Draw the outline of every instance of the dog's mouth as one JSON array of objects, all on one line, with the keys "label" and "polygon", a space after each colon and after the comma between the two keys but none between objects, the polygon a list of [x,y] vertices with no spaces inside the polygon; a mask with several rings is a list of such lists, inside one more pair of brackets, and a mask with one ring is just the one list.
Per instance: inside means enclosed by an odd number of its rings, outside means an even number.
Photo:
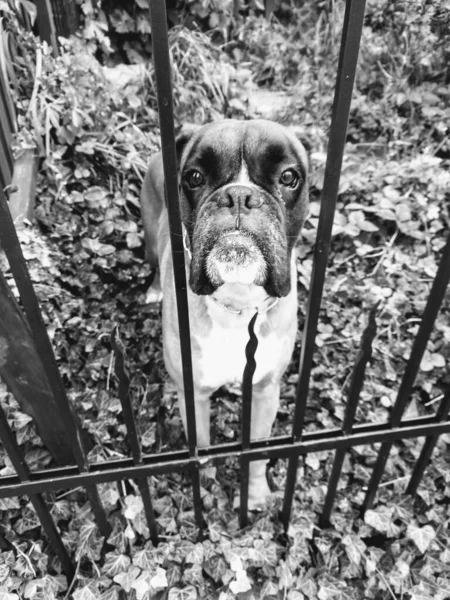
[{"label": "dog's mouth", "polygon": [[264,285],[267,278],[267,264],[262,252],[251,234],[241,230],[226,231],[218,237],[207,256],[206,263],[206,273],[212,285],[217,287],[225,283],[234,283]]}]

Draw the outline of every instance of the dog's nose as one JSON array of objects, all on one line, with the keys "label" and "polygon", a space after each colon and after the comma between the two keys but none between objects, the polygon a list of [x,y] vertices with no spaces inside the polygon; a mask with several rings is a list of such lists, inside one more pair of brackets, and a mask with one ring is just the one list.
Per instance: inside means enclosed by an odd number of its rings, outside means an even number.
[{"label": "dog's nose", "polygon": [[254,193],[252,190],[245,186],[234,185],[226,190],[225,194],[220,197],[218,203],[220,207],[233,208],[242,210],[243,208],[252,209],[261,207],[262,203],[262,198]]}]

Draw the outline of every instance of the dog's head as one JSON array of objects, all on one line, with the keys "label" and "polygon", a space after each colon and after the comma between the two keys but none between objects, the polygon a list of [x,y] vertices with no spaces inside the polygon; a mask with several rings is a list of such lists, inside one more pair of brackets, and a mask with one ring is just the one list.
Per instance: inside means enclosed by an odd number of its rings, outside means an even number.
[{"label": "dog's head", "polygon": [[263,120],[243,121],[227,120],[196,128],[185,129],[176,140],[179,160],[181,216],[189,235],[192,255],[189,284],[196,294],[211,294],[221,285],[228,282],[261,285],[270,296],[286,296],[290,290],[290,257],[307,213],[307,183],[308,161],[307,152],[296,134],[290,129],[274,122]]}]

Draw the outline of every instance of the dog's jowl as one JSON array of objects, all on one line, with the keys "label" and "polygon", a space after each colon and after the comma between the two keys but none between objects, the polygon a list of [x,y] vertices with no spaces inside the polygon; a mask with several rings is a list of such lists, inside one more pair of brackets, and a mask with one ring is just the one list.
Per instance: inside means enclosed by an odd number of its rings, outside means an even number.
[{"label": "dog's jowl", "polygon": [[[177,140],[181,213],[185,237],[185,256],[189,284],[188,293],[193,359],[193,371],[198,442],[202,446],[210,445],[210,395],[221,386],[241,381],[245,365],[245,349],[248,339],[247,327],[252,316],[258,311],[255,330],[259,342],[255,357],[257,365],[254,376],[251,433],[252,439],[269,437],[279,402],[280,380],[289,363],[295,342],[297,323],[297,303],[295,246],[307,212],[307,154],[296,134],[287,127],[265,120],[242,121],[227,120],[184,130]],[[144,183],[141,198],[147,258],[151,265],[159,268],[160,276],[151,292],[156,299],[163,292],[163,336],[165,365],[177,387],[182,419],[186,428],[186,418],[180,350],[167,211],[164,202],[164,178],[161,154],[152,157]],[[269,491],[265,473],[265,461],[257,461],[250,464],[249,507],[254,508],[264,503]]]}]

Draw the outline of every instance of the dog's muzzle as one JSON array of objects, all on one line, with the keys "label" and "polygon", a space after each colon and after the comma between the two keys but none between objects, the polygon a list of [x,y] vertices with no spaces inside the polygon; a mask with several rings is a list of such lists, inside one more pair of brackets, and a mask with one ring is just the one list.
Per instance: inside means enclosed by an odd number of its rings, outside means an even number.
[{"label": "dog's muzzle", "polygon": [[267,264],[261,251],[252,236],[244,231],[236,230],[223,233],[218,239],[209,253],[206,260],[206,269],[210,282],[217,287],[225,283],[234,283],[264,285],[267,275]]}]

